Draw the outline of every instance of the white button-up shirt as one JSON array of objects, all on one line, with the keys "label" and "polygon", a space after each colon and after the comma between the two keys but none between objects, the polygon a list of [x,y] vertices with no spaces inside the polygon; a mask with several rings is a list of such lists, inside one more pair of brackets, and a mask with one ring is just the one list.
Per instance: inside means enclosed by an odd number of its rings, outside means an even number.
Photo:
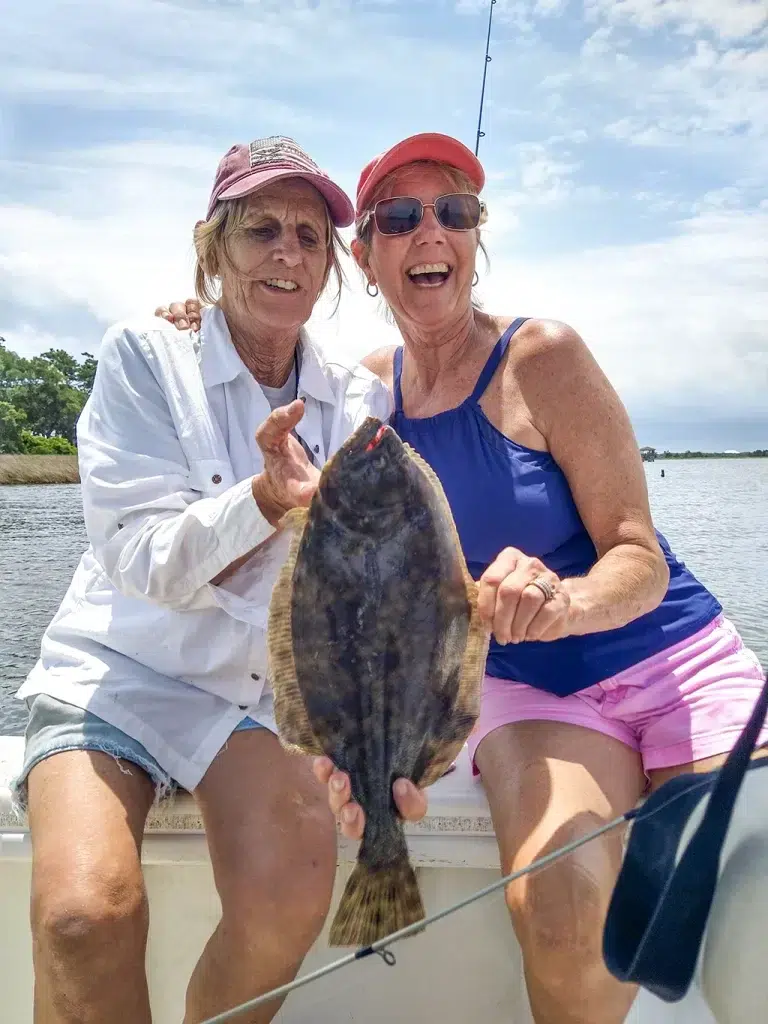
[{"label": "white button-up shirt", "polygon": [[[289,537],[268,525],[251,494],[251,478],[264,467],[254,432],[271,411],[266,397],[237,354],[221,310],[204,309],[200,333],[180,331],[156,318],[142,325],[117,324],[103,337],[94,389],[78,423],[78,448],[85,522],[90,544],[42,641],[41,656],[17,694],[20,700],[42,692],[91,711],[138,740],[171,776],[188,789],[194,789],[236,724],[247,714],[274,730],[270,687],[267,678],[267,616],[272,587],[287,550]],[[361,366],[349,368],[325,359],[302,331],[298,397],[305,398],[305,413],[297,428],[319,467],[370,414],[386,421],[392,410],[391,396],[381,381]],[[209,583],[228,565],[261,544],[248,563],[220,586]]]}]

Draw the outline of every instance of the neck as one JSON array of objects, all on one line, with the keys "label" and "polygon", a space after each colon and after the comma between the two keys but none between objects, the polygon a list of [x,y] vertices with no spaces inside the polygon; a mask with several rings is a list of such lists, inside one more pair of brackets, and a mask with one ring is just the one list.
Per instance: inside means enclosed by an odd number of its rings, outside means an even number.
[{"label": "neck", "polygon": [[268,387],[282,387],[287,381],[294,363],[295,351],[299,341],[299,335],[295,327],[282,332],[266,328],[250,320],[245,322],[231,312],[222,304],[222,309],[225,315],[233,343],[242,361],[257,382]]},{"label": "neck", "polygon": [[398,324],[409,359],[420,381],[428,386],[447,371],[453,372],[468,359],[476,360],[477,348],[488,331],[482,317],[471,307],[448,325],[443,324],[434,329]]}]

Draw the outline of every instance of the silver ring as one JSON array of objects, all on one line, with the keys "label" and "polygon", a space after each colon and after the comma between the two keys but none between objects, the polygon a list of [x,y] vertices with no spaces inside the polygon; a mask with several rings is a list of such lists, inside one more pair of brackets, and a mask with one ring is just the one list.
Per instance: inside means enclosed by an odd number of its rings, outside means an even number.
[{"label": "silver ring", "polygon": [[547,579],[543,575],[531,580],[528,586],[535,586],[544,596],[545,602],[554,599],[556,592],[554,585]]}]

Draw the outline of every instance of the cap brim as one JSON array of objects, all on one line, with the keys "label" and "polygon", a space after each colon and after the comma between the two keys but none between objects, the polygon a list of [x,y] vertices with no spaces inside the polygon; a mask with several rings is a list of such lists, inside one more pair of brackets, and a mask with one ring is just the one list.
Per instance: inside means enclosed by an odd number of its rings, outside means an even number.
[{"label": "cap brim", "polygon": [[357,213],[359,217],[364,211],[371,195],[383,178],[396,169],[412,162],[428,160],[447,164],[465,173],[480,192],[485,183],[485,173],[481,163],[468,147],[455,138],[437,133],[422,133],[410,137],[398,143],[380,157],[361,191],[357,197]]},{"label": "cap brim", "polygon": [[349,198],[343,190],[328,178],[311,172],[285,168],[276,168],[272,170],[255,170],[224,190],[221,194],[216,197],[216,201],[240,198],[257,192],[273,181],[284,178],[300,178],[309,182],[321,193],[329,209],[332,222],[338,227],[346,227],[354,222],[354,208]]}]

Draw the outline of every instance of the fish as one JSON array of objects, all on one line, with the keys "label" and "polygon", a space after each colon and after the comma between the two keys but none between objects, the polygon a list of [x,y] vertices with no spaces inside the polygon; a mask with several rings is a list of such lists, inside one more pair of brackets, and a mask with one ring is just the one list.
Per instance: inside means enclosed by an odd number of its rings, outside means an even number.
[{"label": "fish", "polygon": [[278,736],[286,750],[329,757],[338,769],[349,774],[352,796],[365,812],[365,827],[354,868],[348,879],[329,932],[330,946],[368,945],[424,918],[424,907],[401,820],[392,796],[392,782],[402,776],[423,789],[448,772],[477,720],[489,635],[477,611],[477,584],[469,574],[447,498],[433,469],[387,425],[369,416],[324,465],[309,507],[289,510],[280,525],[293,531],[288,555],[273,589],[268,616],[268,656]]}]

